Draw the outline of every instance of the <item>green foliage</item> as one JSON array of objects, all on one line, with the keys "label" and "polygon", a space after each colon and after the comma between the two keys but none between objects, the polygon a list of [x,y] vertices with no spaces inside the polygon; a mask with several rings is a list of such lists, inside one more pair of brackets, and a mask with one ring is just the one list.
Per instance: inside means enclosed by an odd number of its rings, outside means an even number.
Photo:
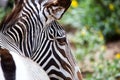
[{"label": "green foliage", "polygon": [[11,11],[11,8],[9,7],[5,8],[7,9],[3,8],[0,7],[0,23],[6,15]]},{"label": "green foliage", "polygon": [[78,60],[84,60],[87,55],[93,57],[92,54],[93,56],[96,52],[100,51],[101,53],[103,51],[102,47],[103,48],[102,46],[104,45],[104,41],[103,36],[101,32],[97,32],[91,29],[87,29],[87,27],[82,28],[84,29],[79,30],[73,35],[69,35],[69,38],[72,44],[74,45],[75,49],[73,53],[75,53],[76,56]]},{"label": "green foliage", "polygon": [[[120,73],[120,68],[119,63],[120,65],[120,61],[119,59],[115,59],[110,61],[103,58],[102,55],[105,54],[106,47],[104,43],[105,43],[104,39],[107,40],[112,39],[110,38],[116,39],[112,36],[119,35],[118,37],[120,38],[120,8],[119,10],[120,4],[120,0],[73,0],[73,2],[71,6],[67,12],[63,17],[61,21],[64,24],[71,25],[76,28],[77,28],[77,30],[74,35],[73,33],[68,36],[70,40],[73,47],[73,52],[77,58],[78,61],[84,65],[84,60],[85,62],[86,57],[89,58],[89,63],[92,64],[93,69],[93,73],[87,73],[85,77],[84,76],[84,80],[116,80],[115,77],[117,75]],[[95,61],[94,57],[97,52],[101,53],[101,55],[99,55],[99,61]],[[82,68],[81,69],[82,71]]]},{"label": "green foliage", "polygon": [[[104,53],[106,49],[106,46],[104,44],[104,40],[103,36],[101,32],[98,32],[93,29],[89,28],[86,25],[84,28],[76,30],[78,31],[73,35],[74,34],[69,34],[68,37],[69,38],[71,43],[73,47],[73,52],[75,56],[76,56],[78,61],[84,65],[84,63],[85,59],[89,59],[89,64],[93,64],[92,65],[88,65],[89,67],[91,66],[93,70],[92,73],[87,73],[84,78],[84,80],[115,80],[116,75],[118,75],[120,71],[120,54],[118,54],[116,55],[116,59],[112,60],[106,60],[103,56]],[[95,58],[98,51],[100,54],[98,58],[98,61],[95,60]],[[82,71],[82,68],[81,69]]]},{"label": "green foliage", "polygon": [[120,67],[118,63],[120,63],[120,61],[118,60],[114,61],[104,61],[100,63],[95,63],[93,67],[94,67],[94,73],[92,74],[87,74],[86,77],[88,77],[83,80],[115,80],[116,75],[118,75],[120,71]]},{"label": "green foliage", "polygon": [[5,12],[3,8],[0,8],[0,22],[2,20],[4,15],[5,15]]},{"label": "green foliage", "polygon": [[[101,30],[103,34],[105,37],[105,39],[110,39],[114,36],[116,35],[120,35],[120,16],[119,12],[120,14],[120,8],[119,10],[120,4],[119,5],[120,1],[120,0],[80,0],[79,2],[77,1],[79,5],[78,6],[74,8],[75,3],[74,5],[71,5],[71,7],[68,11],[66,15],[65,15],[63,19],[63,23],[65,23],[73,25],[75,27],[81,28],[87,25],[88,26],[95,29],[96,30]],[[72,0],[75,1],[77,0]]]},{"label": "green foliage", "polygon": [[1,7],[0,8],[0,21],[3,19],[6,14],[10,12],[13,6],[13,1],[15,0],[8,0],[7,6],[5,8]]},{"label": "green foliage", "polygon": [[92,76],[88,76],[85,80],[115,80],[116,75],[118,75],[120,71],[120,67],[119,63],[120,65],[120,60],[116,59],[112,61],[107,61],[109,60],[105,61],[103,58],[102,61],[98,63],[94,63],[94,67],[93,65],[94,69],[94,73],[92,74],[90,75]]}]

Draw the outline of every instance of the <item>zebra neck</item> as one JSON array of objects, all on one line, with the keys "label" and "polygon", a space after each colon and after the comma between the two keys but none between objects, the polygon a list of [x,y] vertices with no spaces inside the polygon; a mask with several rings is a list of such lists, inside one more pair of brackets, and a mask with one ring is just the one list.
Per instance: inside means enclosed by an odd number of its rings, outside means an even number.
[{"label": "zebra neck", "polygon": [[[43,29],[45,26],[43,24],[35,14],[32,16],[28,16],[28,14],[22,13],[22,16],[16,21],[14,25],[10,26],[8,27],[10,28],[6,28],[3,32],[6,36],[10,37],[13,42],[15,42],[15,43],[20,49],[23,53],[33,53],[31,52],[35,51],[36,47],[37,47],[38,43],[35,42],[40,40],[37,39],[41,39],[39,37],[44,29]],[[32,54],[27,54],[25,55],[30,57]]]},{"label": "zebra neck", "polygon": [[[14,11],[13,12],[10,16],[8,16],[4,22],[3,29],[1,30],[4,34],[5,35],[11,38],[12,41],[15,42],[15,43],[19,48],[22,52],[24,54],[29,57],[31,56],[33,52],[36,48],[38,44],[35,42],[40,41],[40,36],[43,34],[41,34],[43,31],[45,27],[46,29],[46,24],[47,18],[44,16],[43,15],[40,11],[41,10],[37,7],[42,7],[36,3],[32,3],[31,0],[24,0],[29,2],[24,2],[24,4],[22,4],[22,6],[19,12],[20,13],[17,13]],[[15,13],[19,15],[17,15],[16,14],[15,19],[14,21],[14,17],[11,16],[14,16]],[[9,20],[6,20],[8,19],[9,17]],[[16,6],[16,8],[15,11],[17,8]]]},{"label": "zebra neck", "polygon": [[24,54],[21,54],[21,52],[14,43],[14,42],[11,41],[11,39],[0,32],[0,46],[1,48],[5,48],[9,50],[10,51],[14,51],[16,53],[20,54],[24,56]]}]

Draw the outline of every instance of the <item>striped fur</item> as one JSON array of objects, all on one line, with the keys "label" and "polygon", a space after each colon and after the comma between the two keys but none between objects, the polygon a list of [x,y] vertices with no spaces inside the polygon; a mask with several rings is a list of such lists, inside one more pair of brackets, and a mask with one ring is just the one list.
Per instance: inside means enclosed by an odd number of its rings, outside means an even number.
[{"label": "striped fur", "polygon": [[[4,48],[0,48],[0,80],[50,80],[48,76],[44,70],[37,64],[30,59],[26,57],[24,57],[20,55],[19,54],[12,51],[6,48],[9,48],[7,47],[5,48]],[[3,42],[1,39],[0,38],[0,42]],[[0,45],[3,47],[2,44],[2,43]],[[1,35],[0,37],[2,37]]]},{"label": "striped fur", "polygon": [[[70,50],[68,41],[67,41],[65,32],[63,28],[59,24],[56,20],[61,18],[64,13],[68,8],[70,5],[71,1],[67,0],[17,0],[19,1],[15,3],[15,6],[10,15],[7,16],[3,21],[1,25],[2,26],[1,31],[3,34],[11,38],[11,41],[22,51],[23,55],[29,57],[39,64],[39,65],[43,67],[43,68],[48,74],[51,80],[81,80],[81,75],[78,67],[77,67]],[[77,77],[80,76],[80,79]]]}]

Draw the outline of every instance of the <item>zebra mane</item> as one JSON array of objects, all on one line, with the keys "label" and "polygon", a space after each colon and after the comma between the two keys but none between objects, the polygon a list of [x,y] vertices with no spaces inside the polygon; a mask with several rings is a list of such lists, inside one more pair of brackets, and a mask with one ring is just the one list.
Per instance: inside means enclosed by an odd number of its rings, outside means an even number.
[{"label": "zebra mane", "polygon": [[16,2],[15,5],[16,3],[15,8],[13,8],[11,12],[9,13],[11,14],[6,15],[2,21],[1,20],[0,27],[0,31],[3,30],[5,29],[3,28],[8,28],[9,27],[15,23],[17,21],[18,17],[19,14],[22,9],[23,0],[19,0],[21,1],[17,4]]}]

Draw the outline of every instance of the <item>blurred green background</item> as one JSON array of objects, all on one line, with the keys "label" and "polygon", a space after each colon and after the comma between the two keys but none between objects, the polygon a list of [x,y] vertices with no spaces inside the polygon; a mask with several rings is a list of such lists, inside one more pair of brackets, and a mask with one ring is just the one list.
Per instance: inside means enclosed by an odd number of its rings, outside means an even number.
[{"label": "blurred green background", "polygon": [[[76,59],[83,75],[84,80],[120,80],[119,78],[120,76],[120,21],[120,0],[72,0],[72,2],[71,6],[63,17],[59,22],[63,25],[67,33],[67,36],[70,42],[73,55],[78,59]],[[4,15],[10,11],[12,7],[13,1],[14,0],[9,0],[9,1],[5,7],[0,7],[0,20],[2,20]]]}]

